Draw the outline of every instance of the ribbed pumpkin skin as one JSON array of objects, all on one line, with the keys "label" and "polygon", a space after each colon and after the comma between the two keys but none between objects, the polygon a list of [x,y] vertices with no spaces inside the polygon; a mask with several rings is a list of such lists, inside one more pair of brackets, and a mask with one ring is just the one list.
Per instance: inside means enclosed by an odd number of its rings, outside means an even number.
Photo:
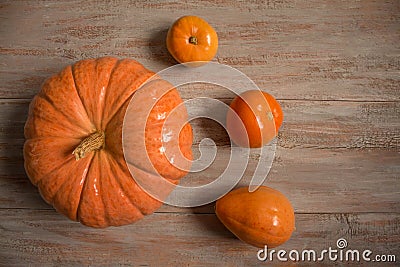
[{"label": "ribbed pumpkin skin", "polygon": [[[37,186],[42,197],[58,211],[71,219],[92,227],[103,227],[125,225],[138,220],[160,207],[162,203],[148,195],[138,186],[128,170],[124,157],[122,146],[122,126],[126,109],[133,94],[147,79],[155,75],[136,61],[128,59],[120,60],[110,57],[79,61],[46,80],[37,96],[31,102],[25,128],[25,138],[24,151],[25,169],[32,183]],[[167,114],[182,101],[177,91],[173,89],[158,101],[151,113],[147,124],[145,134],[146,146],[151,150],[150,159],[160,174],[169,173],[167,179],[176,184],[186,173],[174,167],[161,153],[161,138],[151,136],[160,133],[164,119],[159,116],[160,111]],[[72,152],[84,139],[97,131],[105,132],[105,143],[103,148],[90,152],[83,158],[76,160]],[[179,137],[179,147],[186,158],[191,159],[192,130],[188,123],[182,130]],[[158,149],[159,154],[154,154],[154,149]]]}]

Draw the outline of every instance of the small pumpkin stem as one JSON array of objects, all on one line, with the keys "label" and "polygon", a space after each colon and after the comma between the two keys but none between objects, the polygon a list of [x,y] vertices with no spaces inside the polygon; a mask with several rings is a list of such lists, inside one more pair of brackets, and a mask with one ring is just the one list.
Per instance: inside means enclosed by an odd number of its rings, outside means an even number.
[{"label": "small pumpkin stem", "polygon": [[197,45],[198,43],[197,37],[193,36],[189,37],[189,43],[192,44]]},{"label": "small pumpkin stem", "polygon": [[72,153],[73,154],[75,155],[75,159],[78,160],[85,157],[87,153],[91,152],[91,151],[99,149],[104,147],[105,141],[105,136],[104,132],[95,132],[86,138],[76,147]]}]

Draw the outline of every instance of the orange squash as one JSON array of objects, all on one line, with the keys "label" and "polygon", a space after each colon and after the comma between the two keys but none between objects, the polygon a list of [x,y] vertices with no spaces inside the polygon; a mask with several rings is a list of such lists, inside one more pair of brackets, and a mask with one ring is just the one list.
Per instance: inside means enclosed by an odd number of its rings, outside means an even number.
[{"label": "orange squash", "polygon": [[[31,102],[25,128],[26,141],[24,147],[25,169],[32,183],[37,186],[44,200],[54,206],[56,210],[71,219],[92,227],[103,227],[124,225],[134,222],[155,211],[162,203],[145,193],[132,177],[125,162],[122,145],[122,125],[126,109],[133,94],[153,73],[134,60],[126,59],[120,60],[110,57],[83,60],[65,68],[60,73],[49,78],[43,85],[41,90]],[[159,173],[166,179],[176,184],[186,173],[172,165],[163,154],[161,138],[163,123],[171,110],[182,102],[176,89],[172,89],[159,100],[151,111],[147,121],[145,134],[146,146],[150,159]],[[179,147],[185,157],[191,159],[192,130],[188,123],[179,134]],[[151,87],[165,86],[166,81],[159,79],[152,83]],[[135,153],[135,147],[129,147],[129,153]],[[141,170],[149,174],[154,175],[148,170]],[[149,107],[138,107],[145,109]]]},{"label": "orange squash", "polygon": [[202,62],[188,64],[188,66],[200,66],[213,59],[218,49],[218,36],[214,29],[206,21],[199,17],[195,16],[184,16],[175,21],[168,31],[166,42],[167,48],[171,55],[180,63],[187,63],[195,61],[204,61]]},{"label": "orange squash", "polygon": [[232,191],[217,201],[215,210],[216,214],[222,223],[234,234],[243,241],[251,245],[262,248],[266,245],[270,248],[278,246],[284,243],[290,238],[295,226],[295,218],[293,208],[288,199],[281,192],[265,186],[261,186],[255,191],[250,193],[247,187],[243,187]]},{"label": "orange squash", "polygon": [[[276,136],[283,121],[283,113],[279,103],[273,96],[265,92],[257,90],[249,90],[234,98],[230,105],[232,110],[228,110],[226,122],[228,131],[233,142],[240,146],[245,147],[257,148],[265,145],[269,142]],[[242,122],[245,128],[239,127]],[[238,116],[233,116],[235,111]]]}]

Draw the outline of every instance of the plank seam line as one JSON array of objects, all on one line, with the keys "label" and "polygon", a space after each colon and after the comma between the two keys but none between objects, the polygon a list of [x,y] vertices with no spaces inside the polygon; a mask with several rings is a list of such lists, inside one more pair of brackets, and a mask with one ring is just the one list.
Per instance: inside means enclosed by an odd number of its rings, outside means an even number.
[{"label": "plank seam line", "polygon": [[[400,217],[400,211],[387,212],[375,211],[362,211],[360,212],[295,212],[296,215],[325,215],[346,214],[356,215],[371,214],[378,214],[382,215],[385,214],[389,214],[393,215],[398,214]],[[165,214],[186,215],[215,215],[215,213],[213,212],[191,212],[193,213],[188,212],[172,211],[171,212],[165,211],[157,211],[152,214],[161,214],[159,215]],[[0,211],[13,210],[39,211],[51,211],[55,213],[53,214],[57,214],[61,215],[51,208],[37,208],[39,209],[26,208],[20,207],[22,208],[12,208],[0,207]]]}]

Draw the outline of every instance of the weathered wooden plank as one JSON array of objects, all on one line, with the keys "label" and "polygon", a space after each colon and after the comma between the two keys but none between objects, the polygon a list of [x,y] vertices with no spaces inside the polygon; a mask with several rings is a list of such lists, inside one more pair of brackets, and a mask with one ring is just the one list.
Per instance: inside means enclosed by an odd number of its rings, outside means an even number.
[{"label": "weathered wooden plank", "polygon": [[[272,264],[286,267],[294,262],[281,262],[275,257],[272,262],[262,262],[257,259],[257,249],[239,241],[220,223],[214,214],[154,214],[132,225],[99,230],[89,228],[54,215],[51,211],[11,210],[1,209],[0,214],[2,219],[0,223],[1,234],[0,255],[0,266],[43,265],[72,266],[78,265],[103,266],[129,265],[140,266],[195,266],[263,266]],[[337,249],[336,242],[339,238],[346,238],[348,245],[348,249],[356,249],[362,252],[366,249],[372,250],[371,258],[378,254],[395,255],[398,261],[400,250],[400,214],[367,213],[365,214],[296,214],[296,230],[289,241],[277,249],[294,250],[314,249],[319,255],[323,249]],[[346,264],[346,261],[329,261],[327,254],[324,263],[328,265]],[[354,266],[366,262],[360,261],[349,262]],[[313,262],[298,262],[298,264],[308,266]],[[394,266],[393,262],[384,266]]]},{"label": "weathered wooden plank", "polygon": [[[334,211],[398,211],[399,191],[398,182],[399,164],[399,102],[384,102],[312,101],[282,101],[286,117],[284,126],[279,137],[277,156],[271,175],[269,184],[275,186],[279,189],[290,192],[297,210],[304,212],[325,212],[333,207],[326,206],[326,202],[338,203]],[[0,100],[0,122],[1,136],[0,157],[2,207],[13,207],[48,208],[39,197],[36,190],[30,185],[25,176],[22,159],[23,127],[26,116],[29,100]],[[205,174],[188,176],[184,181],[197,181],[205,184],[217,178],[228,161],[229,151],[227,147],[228,139],[222,128],[218,128],[215,123],[201,120],[193,123],[196,145],[203,137],[211,137],[221,148],[216,161]],[[259,156],[255,151],[250,158],[250,168],[245,177],[250,177]],[[210,207],[196,209],[199,211],[210,210]],[[349,151],[341,148],[357,148]],[[167,206],[166,211],[175,211]],[[309,148],[324,148],[324,150]],[[370,151],[365,149],[375,148]]]},{"label": "weathered wooden plank", "polygon": [[400,132],[400,105],[396,102],[387,103],[373,102],[368,103],[358,102],[331,102],[288,102],[283,104],[283,109],[286,115],[286,119],[283,130],[280,133],[280,145],[287,147],[298,146],[302,147],[333,148],[338,148],[342,147],[349,148],[389,148],[398,149],[400,142],[399,134]]},{"label": "weathered wooden plank", "polygon": [[[134,2],[126,0],[116,1],[111,4],[91,0],[87,1],[3,1],[0,10],[0,61],[0,98],[30,98],[38,91],[42,81],[68,64],[84,58],[108,55],[135,58],[152,70],[158,71],[175,63],[165,48],[166,31],[175,19],[183,15],[194,14],[204,17],[216,28],[220,39],[219,50],[215,61],[238,68],[251,78],[263,89],[269,91],[281,99],[335,100],[339,99],[376,101],[399,100],[399,71],[400,67],[399,44],[400,6],[397,1],[371,1],[351,2],[336,0],[327,5],[316,1],[222,1],[201,3],[169,1],[162,3],[151,1]],[[207,92],[215,97],[224,97],[226,92],[211,89]]]},{"label": "weathered wooden plank", "polygon": [[[367,148],[390,149],[398,151],[400,146],[400,102],[362,102],[340,101],[314,101],[282,100],[281,102],[285,118],[280,132],[278,145],[285,148],[298,147],[312,147],[324,149],[331,148],[347,148],[354,149]],[[0,99],[0,139],[2,143],[12,142],[22,144],[23,140],[23,130],[28,110],[29,100],[14,100]],[[196,119],[191,122],[194,130],[194,144],[198,144],[205,137],[211,138],[219,146],[230,146],[230,140],[224,129],[212,120],[202,119]],[[201,114],[201,109],[207,109],[212,115],[214,106],[207,106],[195,109],[194,114]],[[221,99],[224,103],[229,104],[232,99]],[[6,147],[2,149],[10,149]]]},{"label": "weathered wooden plank", "polygon": [[[400,143],[400,106],[399,102],[363,102],[341,101],[315,101],[281,100],[282,107],[284,114],[284,123],[279,133],[278,146],[289,148],[294,147],[312,147],[324,149],[339,148],[359,149],[364,148],[372,149],[373,148],[398,150]],[[206,137],[212,138],[218,146],[226,146],[230,145],[230,141],[222,126],[210,120],[201,119],[192,121],[195,135],[194,143],[197,144],[202,139]],[[197,108],[195,114],[202,114],[201,110],[208,110],[210,115],[219,111],[217,107],[213,113],[214,106],[208,105],[209,106]],[[232,99],[221,99],[224,103],[229,104]]]},{"label": "weathered wooden plank", "polygon": [[[297,212],[400,212],[400,176],[399,153],[395,151],[377,151],[337,149],[339,150],[303,148],[278,148],[275,157],[270,173],[264,184],[280,190],[288,196]],[[0,208],[13,208],[46,209],[50,208],[40,197],[37,191],[30,183],[24,172],[22,160],[11,162],[3,160],[1,168],[0,183]],[[189,186],[196,186],[209,183],[218,178],[225,168],[229,160],[230,152],[229,148],[219,148],[215,161],[205,170],[199,173],[191,173],[182,180],[182,184]],[[249,163],[243,178],[237,186],[244,186],[248,185],[258,161],[259,153],[251,153]],[[201,213],[214,211],[212,205],[191,209],[180,209],[165,205],[158,211],[165,212]]]}]

